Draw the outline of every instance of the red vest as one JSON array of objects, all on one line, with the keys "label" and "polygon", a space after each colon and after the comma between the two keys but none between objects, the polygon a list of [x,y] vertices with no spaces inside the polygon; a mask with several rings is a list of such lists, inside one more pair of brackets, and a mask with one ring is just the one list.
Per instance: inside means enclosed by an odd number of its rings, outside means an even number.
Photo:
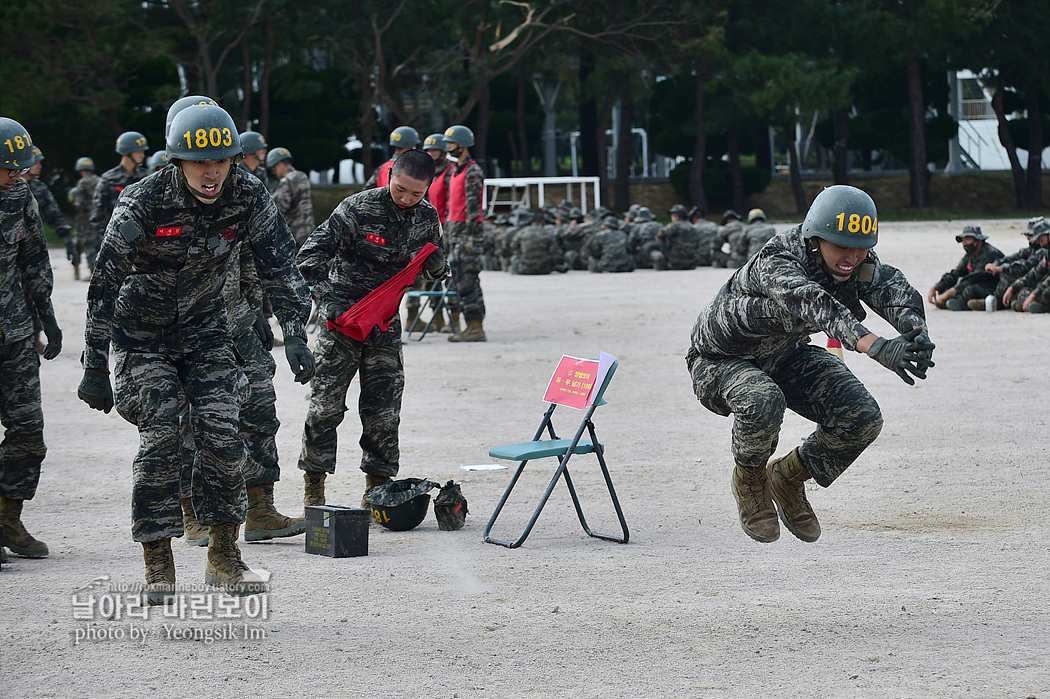
[{"label": "red vest", "polygon": [[[467,222],[465,182],[469,166],[476,161],[471,160],[462,167],[458,174],[452,169],[448,190],[448,222]],[[483,222],[483,216],[480,210],[475,221]]]},{"label": "red vest", "polygon": [[434,206],[437,210],[440,222],[443,226],[446,222],[446,207],[448,200],[448,195],[444,177],[445,171],[449,166],[447,165],[440,173],[436,173],[428,191],[428,199]]},{"label": "red vest", "polygon": [[378,188],[386,186],[389,184],[390,176],[390,171],[392,167],[393,161],[392,159],[383,163],[378,169],[377,182],[376,187]]}]

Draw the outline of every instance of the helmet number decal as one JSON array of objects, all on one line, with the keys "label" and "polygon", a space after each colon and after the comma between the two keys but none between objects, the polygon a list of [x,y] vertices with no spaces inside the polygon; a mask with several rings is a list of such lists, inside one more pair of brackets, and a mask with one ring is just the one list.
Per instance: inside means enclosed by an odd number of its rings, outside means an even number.
[{"label": "helmet number decal", "polygon": [[862,235],[877,234],[878,230],[878,218],[867,215],[861,216],[855,213],[846,218],[845,212],[839,214],[835,217],[838,222],[838,232],[848,231],[850,233],[861,233]]},{"label": "helmet number decal", "polygon": [[18,150],[22,150],[33,145],[27,132],[22,135],[15,136],[13,140],[9,138],[3,142],[8,146],[10,152],[14,153]]},{"label": "helmet number decal", "polygon": [[201,128],[192,133],[188,131],[183,134],[189,149],[198,148],[217,147],[222,146],[229,147],[232,143],[232,131],[228,128],[219,129],[215,127],[209,129]]}]

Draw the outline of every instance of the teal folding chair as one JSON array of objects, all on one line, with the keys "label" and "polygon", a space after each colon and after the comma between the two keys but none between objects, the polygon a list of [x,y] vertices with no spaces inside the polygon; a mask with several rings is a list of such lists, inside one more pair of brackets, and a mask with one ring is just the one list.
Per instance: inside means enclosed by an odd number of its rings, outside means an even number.
[{"label": "teal folding chair", "polygon": [[[520,547],[531,532],[559,480],[563,478],[571,496],[579,521],[588,536],[626,544],[629,539],[628,529],[604,456],[604,447],[598,442],[592,417],[598,407],[605,404],[603,395],[619,364],[614,360],[592,404],[584,408],[584,416],[572,439],[559,439],[551,421],[559,402],[551,402],[532,441],[495,447],[489,451],[489,457],[521,462],[489,520],[483,534],[485,542],[512,548]],[[513,541],[494,538],[490,534],[492,528],[529,461],[549,457],[559,457],[559,465],[526,527],[520,537]],[[573,454],[595,453],[598,461],[622,531],[622,536],[600,533],[591,529],[587,522],[569,472],[568,463]],[[582,439],[586,430],[590,440]],[[546,431],[550,439],[541,439]]]},{"label": "teal folding chair", "polygon": [[[408,339],[412,339],[414,332],[419,334],[414,339],[419,342],[425,337],[440,314],[445,314],[449,299],[456,296],[456,292],[450,289],[451,279],[434,281],[428,290],[411,290],[406,293],[409,298],[416,298],[420,300],[419,312],[412,322],[405,330]],[[424,310],[430,306],[430,316],[423,322]]]}]

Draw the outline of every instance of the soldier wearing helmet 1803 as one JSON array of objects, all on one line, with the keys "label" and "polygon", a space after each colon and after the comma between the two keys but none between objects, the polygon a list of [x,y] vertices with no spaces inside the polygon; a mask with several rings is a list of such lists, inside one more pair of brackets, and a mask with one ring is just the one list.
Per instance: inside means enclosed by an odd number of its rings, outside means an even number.
[{"label": "soldier wearing helmet 1803", "polygon": [[40,558],[48,556],[48,547],[29,533],[21,521],[23,503],[35,495],[46,450],[43,435],[43,420],[38,359],[34,341],[34,317],[39,318],[48,340],[42,356],[50,361],[61,351],[62,335],[56,320],[51,300],[53,276],[37,202],[22,177],[34,163],[31,137],[19,122],[0,116],[0,419],[6,429],[0,449],[0,526],[3,546],[22,556]]},{"label": "soldier wearing helmet 1803", "polygon": [[267,175],[267,167],[266,163],[267,151],[269,147],[264,136],[256,131],[245,131],[239,135],[242,150],[243,158],[239,165],[242,169],[260,179],[270,192],[274,191]]},{"label": "soldier wearing helmet 1803", "polygon": [[[448,196],[447,219],[445,230],[446,249],[452,268],[452,282],[456,295],[451,301],[453,335],[447,339],[453,342],[483,342],[487,339],[484,331],[485,305],[479,277],[484,240],[482,208],[482,197],[484,189],[484,171],[471,156],[470,150],[475,144],[474,133],[465,125],[454,125],[444,131],[449,157],[455,160],[455,165],[447,169],[444,176]],[[460,314],[468,325],[462,333],[458,327]]]},{"label": "soldier wearing helmet 1803", "polygon": [[80,177],[76,184],[73,194],[73,202],[76,213],[75,217],[76,243],[76,256],[74,264],[74,275],[75,279],[80,279],[79,263],[84,251],[84,238],[90,234],[90,218],[95,189],[100,178],[96,173],[94,161],[88,157],[81,157],[76,161],[75,168]]},{"label": "soldier wearing helmet 1803", "polygon": [[421,142],[418,132],[410,126],[398,126],[390,133],[389,144],[392,150],[391,157],[377,168],[363,186],[363,189],[379,188],[388,186],[390,179],[390,170],[396,157],[407,150],[416,148]]},{"label": "soldier wearing helmet 1803", "polygon": [[84,240],[83,250],[89,269],[89,274],[93,272],[100,242],[108,224],[118,197],[127,186],[144,178],[150,172],[144,167],[148,145],[146,137],[138,132],[131,131],[122,133],[117,139],[115,149],[121,157],[120,163],[101,175],[93,196],[90,218],[90,227]]},{"label": "soldier wearing helmet 1803", "polygon": [[944,274],[928,293],[928,301],[939,308],[955,311],[964,311],[971,310],[968,302],[973,299],[983,301],[987,296],[994,293],[997,281],[994,275],[986,269],[987,263],[997,263],[1004,258],[1004,254],[989,243],[979,226],[964,226],[962,233],[955,236],[964,249],[964,255],[955,268]]},{"label": "soldier wearing helmet 1803", "polygon": [[267,168],[271,170],[278,182],[271,193],[293,236],[298,250],[316,227],[312,202],[311,187],[309,177],[303,172],[297,170],[294,166],[293,156],[287,148],[279,147],[269,152],[266,159]]},{"label": "soldier wearing helmet 1803", "polygon": [[[235,165],[241,151],[234,122],[222,108],[209,104],[193,104],[174,115],[166,144],[172,165],[127,188],[118,201],[103,239],[88,294],[83,378],[77,395],[93,408],[107,412],[114,407],[139,429],[140,449],[135,458],[132,500],[133,539],[142,543],[146,569],[146,602],[159,605],[173,591],[175,572],[170,539],[184,535],[180,499],[179,388],[194,408],[197,447],[192,474],[192,503],[198,522],[210,528],[205,581],[235,594],[250,594],[266,590],[266,576],[250,571],[241,558],[237,538],[247,507],[243,470],[246,452],[239,430],[238,382],[242,374],[230,334],[224,288],[227,266],[241,243],[250,247],[262,285],[270,296],[285,333],[285,354],[298,382],[306,383],[313,375],[313,358],[306,345],[304,326],[309,310],[308,288],[294,266],[294,243],[270,195],[255,177],[239,177]],[[111,344],[116,358],[111,384],[109,362]]]},{"label": "soldier wearing helmet 1803", "polygon": [[[805,482],[811,478],[824,487],[830,486],[880,433],[883,421],[879,405],[845,364],[826,349],[808,343],[812,333],[822,331],[848,349],[865,353],[909,384],[926,377],[935,345],[928,338],[921,296],[897,269],[882,263],[873,251],[879,237],[876,205],[863,190],[837,184],[818,194],[801,225],[775,237],[731,277],[698,315],[686,360],[696,395],[706,409],[723,416],[733,415],[732,450],[735,465],[731,484],[742,528],[755,541],[772,542],[780,536],[777,514],[794,536],[809,543],[820,537],[820,525],[806,497]],[[785,456],[767,463],[775,451],[786,407],[817,424],[816,430]],[[894,339],[881,338],[864,327],[862,301],[902,334]]]}]

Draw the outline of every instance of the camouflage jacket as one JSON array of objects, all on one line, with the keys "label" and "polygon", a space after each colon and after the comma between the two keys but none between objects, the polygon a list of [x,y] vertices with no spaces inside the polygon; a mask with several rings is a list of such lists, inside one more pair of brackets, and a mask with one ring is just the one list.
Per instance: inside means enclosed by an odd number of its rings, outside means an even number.
[{"label": "camouflage jacket", "polygon": [[648,221],[646,222],[633,224],[628,236],[628,246],[632,253],[636,253],[642,250],[643,246],[657,238],[662,232],[664,227],[659,223],[655,221]]},{"label": "camouflage jacket", "polygon": [[1030,259],[1031,267],[1024,275],[1010,285],[1016,293],[1024,289],[1028,289],[1040,296],[1049,295],[1044,292],[1050,291],[1050,251],[1040,248]]},{"label": "camouflage jacket", "polygon": [[994,286],[996,282],[991,274],[984,270],[987,263],[998,263],[1004,256],[1002,252],[984,240],[983,247],[975,254],[965,253],[956,268],[944,274],[936,284],[937,293],[942,293],[954,287],[961,289],[974,284],[984,284]]},{"label": "camouflage jacket", "polygon": [[629,253],[627,247],[627,236],[622,229],[603,228],[590,239],[586,249],[590,259],[596,261],[599,269],[605,272],[624,272],[633,271],[635,267],[634,259]]},{"label": "camouflage jacket", "polygon": [[254,170],[249,170],[242,161],[238,166],[242,172],[251,174],[261,181],[268,191],[272,193],[276,185],[275,183],[271,183],[265,165],[263,164],[258,165]]},{"label": "camouflage jacket", "polygon": [[756,222],[747,226],[745,234],[747,245],[747,255],[749,258],[757,253],[772,237],[776,235],[776,230],[774,226],[757,220]]},{"label": "camouflage jacket", "polygon": [[176,168],[166,168],[127,188],[119,199],[104,236],[88,290],[84,361],[87,368],[107,368],[110,341],[123,347],[153,352],[164,346],[190,351],[228,336],[228,316],[223,291],[228,263],[242,241],[251,249],[262,286],[270,298],[285,336],[305,338],[304,324],[310,311],[309,292],[294,264],[294,242],[269,193],[256,178],[230,177],[214,204],[200,204],[181,183]]},{"label": "camouflage jacket", "polygon": [[729,266],[739,266],[747,260],[746,226],[740,221],[734,220],[718,229],[716,247],[721,248],[723,244],[728,244]]},{"label": "camouflage jacket", "polygon": [[922,297],[896,268],[881,263],[873,250],[848,281],[839,284],[825,270],[821,261],[801,235],[800,225],[773,239],[731,276],[700,313],[692,330],[690,353],[749,359],[762,359],[776,356],[808,343],[811,334],[822,330],[848,349],[854,350],[859,339],[870,332],[862,323],[866,315],[860,300],[902,333],[917,327],[926,328]]},{"label": "camouflage jacket", "polygon": [[308,176],[304,173],[291,168],[281,179],[272,193],[273,198],[285,219],[298,248],[316,228],[311,195],[311,187]]},{"label": "camouflage jacket", "polygon": [[90,219],[90,224],[97,238],[101,239],[107,228],[118,198],[126,187],[145,178],[149,174],[146,168],[138,167],[131,175],[119,164],[101,175],[96,185],[92,200]]},{"label": "camouflage jacket", "polygon": [[228,317],[228,333],[235,339],[252,329],[258,313],[263,309],[263,294],[261,285],[255,266],[254,257],[249,246],[240,242],[236,251],[230,255],[226,271],[223,293]]},{"label": "camouflage jacket", "polygon": [[74,202],[76,213],[75,225],[78,235],[86,234],[90,226],[93,198],[100,177],[94,173],[90,173],[79,179],[75,187]]},{"label": "camouflage jacket", "polygon": [[[407,266],[412,259],[428,242],[441,246],[442,231],[435,208],[425,199],[407,211],[400,210],[391,198],[387,187],[361,191],[346,198],[336,207],[332,215],[312,233],[300,250],[296,259],[300,271],[325,310],[328,318],[340,315],[355,303]],[[423,269],[419,276],[426,281],[435,281]],[[439,251],[432,254],[444,258],[444,253]]]},{"label": "camouflage jacket", "polygon": [[535,275],[540,274],[549,274],[552,270],[566,271],[560,246],[553,229],[539,225],[531,225],[519,230],[511,242],[512,256],[510,271],[515,274]]},{"label": "camouflage jacket", "polygon": [[52,193],[45,183],[37,177],[28,182],[31,191],[36,199],[39,209],[41,219],[53,229],[60,238],[67,238],[70,233],[70,224],[66,222],[59,206]]},{"label": "camouflage jacket", "polygon": [[0,192],[0,347],[33,335],[34,328],[33,313],[42,318],[54,316],[51,298],[53,286],[53,275],[37,203],[25,181],[17,181],[5,192]]},{"label": "camouflage jacket", "polygon": [[711,221],[700,218],[693,224],[699,235],[699,240],[698,247],[702,264],[711,264],[712,252],[718,243],[719,226]]},{"label": "camouflage jacket", "polygon": [[1025,273],[1033,267],[1034,263],[1033,259],[1041,248],[1037,246],[1028,245],[1011,255],[1005,257],[996,264],[1002,266],[1002,273],[1008,274],[1014,276]]},{"label": "camouflage jacket", "polygon": [[661,232],[659,238],[666,247],[668,265],[669,269],[692,269],[700,262],[700,236],[696,228],[687,222],[677,221],[668,224]]}]

